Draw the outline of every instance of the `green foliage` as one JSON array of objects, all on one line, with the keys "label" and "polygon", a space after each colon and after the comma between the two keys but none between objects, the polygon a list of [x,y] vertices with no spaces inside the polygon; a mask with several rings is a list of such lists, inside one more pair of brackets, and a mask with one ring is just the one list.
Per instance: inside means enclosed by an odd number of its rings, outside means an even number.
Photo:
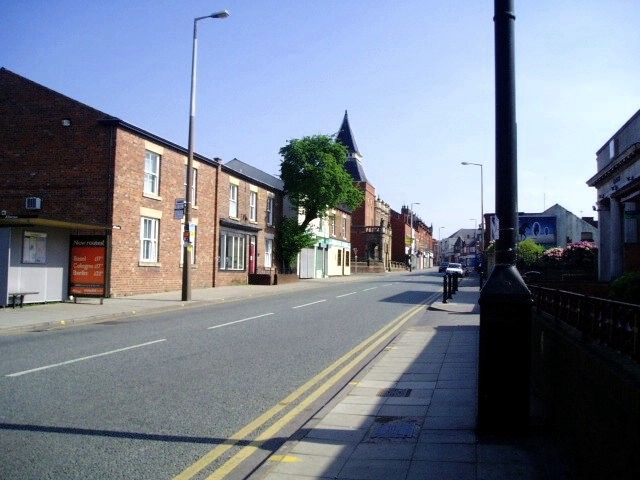
[{"label": "green foliage", "polygon": [[282,267],[282,272],[288,272],[298,253],[304,248],[312,247],[315,243],[315,235],[308,231],[307,227],[298,224],[297,219],[293,218],[283,218],[278,225],[275,240],[275,255]]},{"label": "green foliage", "polygon": [[612,299],[628,303],[640,304],[640,272],[630,272],[623,275],[611,283],[610,288],[610,296]]},{"label": "green foliage", "polygon": [[345,205],[352,209],[356,209],[364,201],[364,193],[355,186],[351,177],[344,167],[347,161],[347,149],[327,135],[317,135],[290,140],[287,145],[279,149],[283,159],[281,163],[281,178],[284,183],[284,190],[294,207],[298,209],[303,208],[305,217],[301,225],[305,231],[307,226],[314,219],[324,217],[327,210],[341,205]]},{"label": "green foliage", "polygon": [[525,266],[523,267],[530,268],[536,266],[544,252],[544,247],[538,244],[533,239],[525,239],[517,244],[516,247],[517,263],[519,267]]},{"label": "green foliage", "polygon": [[564,250],[562,254],[562,258],[566,266],[570,267],[586,269],[596,268],[598,250],[595,243],[586,241],[570,243]]}]

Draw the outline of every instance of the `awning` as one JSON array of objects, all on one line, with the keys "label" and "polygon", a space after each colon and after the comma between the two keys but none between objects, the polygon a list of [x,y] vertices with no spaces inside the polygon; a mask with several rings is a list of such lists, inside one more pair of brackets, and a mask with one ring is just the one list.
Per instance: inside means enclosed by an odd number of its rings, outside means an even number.
[{"label": "awning", "polygon": [[5,218],[0,218],[0,228],[5,227],[31,227],[35,226],[68,229],[95,230],[111,230],[113,226],[88,224],[49,219],[34,217],[29,217],[15,218],[7,217]]}]

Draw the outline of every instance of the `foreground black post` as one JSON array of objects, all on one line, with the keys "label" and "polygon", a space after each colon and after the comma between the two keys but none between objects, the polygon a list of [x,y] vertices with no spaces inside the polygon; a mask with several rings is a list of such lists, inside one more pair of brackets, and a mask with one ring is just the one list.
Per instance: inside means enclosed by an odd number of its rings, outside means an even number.
[{"label": "foreground black post", "polygon": [[443,302],[441,303],[447,303],[448,295],[448,290],[447,285],[448,287],[447,280],[447,275],[446,272],[443,276]]},{"label": "foreground black post", "polygon": [[459,275],[457,274],[453,274],[453,292],[456,293],[458,292],[459,282]]},{"label": "foreground black post", "polygon": [[453,296],[453,281],[452,274],[447,274],[448,280],[448,297],[450,300]]},{"label": "foreground black post", "polygon": [[531,295],[515,266],[515,245],[517,222],[517,169],[514,56],[514,23],[513,0],[495,0],[495,55],[496,115],[496,213],[499,223],[499,237],[496,244],[496,264],[481,291],[480,300],[479,387],[478,396],[478,428],[483,431],[515,431],[524,429],[528,426],[529,402],[531,303]]}]

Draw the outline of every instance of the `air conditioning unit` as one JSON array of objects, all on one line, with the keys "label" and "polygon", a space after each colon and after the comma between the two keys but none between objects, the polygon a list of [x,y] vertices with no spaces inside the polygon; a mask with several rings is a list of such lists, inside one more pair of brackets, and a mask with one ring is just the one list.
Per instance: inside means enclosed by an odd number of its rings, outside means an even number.
[{"label": "air conditioning unit", "polygon": [[25,203],[25,208],[29,210],[37,210],[41,209],[42,201],[42,199],[38,197],[27,197]]}]

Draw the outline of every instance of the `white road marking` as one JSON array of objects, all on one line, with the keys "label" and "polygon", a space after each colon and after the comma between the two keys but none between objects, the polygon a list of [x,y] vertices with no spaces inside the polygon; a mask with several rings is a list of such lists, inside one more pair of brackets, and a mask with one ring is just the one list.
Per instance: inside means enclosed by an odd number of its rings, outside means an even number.
[{"label": "white road marking", "polygon": [[325,302],[326,300],[327,299],[322,299],[324,300],[321,300],[309,303],[306,304],[293,307],[292,308],[292,309],[296,309],[312,305],[319,303]]},{"label": "white road marking", "polygon": [[369,288],[362,290],[362,292],[368,291],[379,288],[377,287],[373,287]]},{"label": "white road marking", "polygon": [[391,286],[395,284],[392,283],[388,283],[386,284],[381,285],[383,286]]},{"label": "white road marking", "polygon": [[16,377],[27,374],[43,370],[57,367],[74,363],[99,357],[112,354],[117,353],[136,348],[138,348],[150,345],[157,343],[166,341],[166,339],[161,339],[140,344],[122,348],[109,351],[93,355],[87,356],[58,363],[11,374],[6,375],[6,377]]},{"label": "white road marking", "polygon": [[336,297],[336,298],[340,298],[344,297],[358,293],[359,292],[351,292],[349,293],[337,296]]},{"label": "white road marking", "polygon": [[265,314],[264,314],[239,320],[234,321],[225,323],[224,324],[208,327],[208,329],[215,329],[230,325],[231,325],[247,321],[267,316],[274,315],[274,313],[267,313]]}]

